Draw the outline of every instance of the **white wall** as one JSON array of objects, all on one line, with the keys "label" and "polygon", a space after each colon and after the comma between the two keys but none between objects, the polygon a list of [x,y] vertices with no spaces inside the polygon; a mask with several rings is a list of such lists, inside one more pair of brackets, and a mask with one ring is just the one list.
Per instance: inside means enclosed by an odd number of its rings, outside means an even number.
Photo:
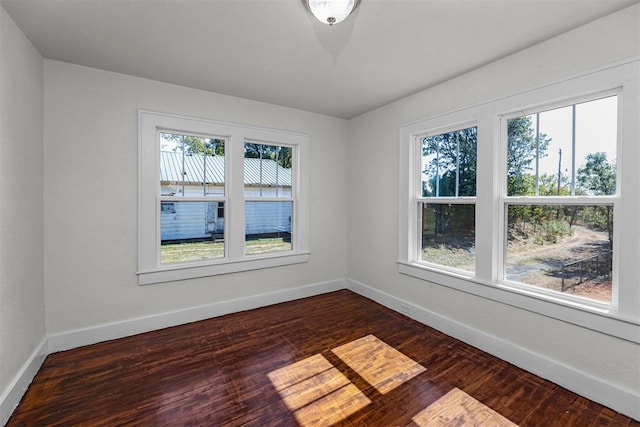
[{"label": "white wall", "polygon": [[25,367],[32,354],[40,347],[45,335],[43,249],[43,60],[0,5],[0,404],[5,404],[0,407],[0,425],[19,396],[10,394],[19,374]]},{"label": "white wall", "polygon": [[[470,330],[481,332],[483,337],[492,336],[512,349],[518,349],[572,369],[636,396],[640,394],[640,346],[636,344],[448,288],[399,274],[396,262],[398,255],[397,243],[398,139],[401,125],[525,90],[599,68],[603,66],[640,55],[640,5],[632,7],[414,95],[360,116],[350,121],[349,224],[349,279],[374,288],[374,294],[385,293],[414,304],[422,309]],[[557,371],[556,380],[564,375]],[[379,166],[373,173],[371,165]]]},{"label": "white wall", "polygon": [[[598,333],[398,274],[397,269],[397,153],[399,125],[554,81],[640,54],[640,6],[636,6],[349,121],[48,60],[44,60],[44,102],[42,60],[0,6],[0,273],[0,404],[5,393],[45,337],[45,292],[43,282],[46,276],[46,333],[53,336],[119,322],[314,284],[350,278],[384,292],[522,349],[587,373],[622,389],[640,390],[639,346]],[[139,287],[135,276],[137,251],[137,108],[307,133],[311,136],[311,262],[294,266]],[[370,165],[382,165],[373,172]]]},{"label": "white wall", "polygon": [[[257,102],[245,100],[45,59],[45,269],[47,293],[47,333],[56,334],[246,297],[335,280],[345,281],[347,269],[347,122],[343,120]],[[137,285],[137,109],[141,109],[305,133],[310,136],[311,224],[311,260],[307,263],[255,271],[145,286]]]}]

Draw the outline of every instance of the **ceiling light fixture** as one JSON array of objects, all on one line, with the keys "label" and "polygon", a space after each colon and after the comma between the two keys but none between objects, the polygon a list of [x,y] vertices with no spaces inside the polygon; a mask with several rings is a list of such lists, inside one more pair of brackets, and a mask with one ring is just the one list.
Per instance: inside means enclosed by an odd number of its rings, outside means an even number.
[{"label": "ceiling light fixture", "polygon": [[305,5],[320,22],[331,25],[339,23],[346,19],[358,6],[361,0],[302,0]]}]

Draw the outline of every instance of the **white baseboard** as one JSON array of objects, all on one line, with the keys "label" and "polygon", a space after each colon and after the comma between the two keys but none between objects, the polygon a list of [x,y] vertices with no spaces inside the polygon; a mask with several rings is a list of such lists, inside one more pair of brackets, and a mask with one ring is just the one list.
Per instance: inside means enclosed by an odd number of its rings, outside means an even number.
[{"label": "white baseboard", "polygon": [[0,426],[4,426],[7,422],[13,411],[19,403],[31,382],[42,365],[48,353],[48,338],[44,337],[6,389],[0,395]]},{"label": "white baseboard", "polygon": [[410,307],[410,314],[404,314],[413,319],[469,344],[525,370],[555,383],[567,389],[619,412],[636,420],[640,420],[640,394],[636,391],[625,389],[572,367],[516,345],[510,342],[456,321],[356,281],[347,280],[347,289],[373,300],[397,312],[401,312],[401,305]]},{"label": "white baseboard", "polygon": [[314,284],[225,301],[164,313],[116,322],[55,334],[49,335],[49,352],[51,353],[142,333],[210,318],[240,311],[252,309],[274,304],[334,291],[346,288],[346,279]]},{"label": "white baseboard", "polygon": [[150,331],[206,319],[231,313],[247,310],[335,291],[346,288],[346,279],[314,284],[225,301],[149,316],[101,325],[50,335],[44,338],[25,363],[14,379],[0,395],[0,426],[5,425],[41,366],[48,354],[95,343],[124,337]]}]

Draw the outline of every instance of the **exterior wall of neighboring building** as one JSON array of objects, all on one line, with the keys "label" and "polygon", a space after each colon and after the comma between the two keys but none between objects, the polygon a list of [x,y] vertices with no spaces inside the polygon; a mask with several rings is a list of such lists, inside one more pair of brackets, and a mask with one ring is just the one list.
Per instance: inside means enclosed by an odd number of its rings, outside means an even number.
[{"label": "exterior wall of neighboring building", "polygon": [[[180,198],[201,197],[208,197],[219,199],[211,202],[166,200],[161,203],[161,241],[190,241],[220,238],[224,233],[224,202],[218,200],[225,196],[224,178],[225,174],[224,156],[206,156],[173,151],[162,151],[160,165],[161,195]],[[244,165],[245,185],[244,196],[248,200],[245,207],[246,234],[251,236],[278,233],[290,233],[292,220],[292,202],[284,200],[280,202],[272,201],[260,201],[255,199],[292,198],[291,169],[282,167],[273,160],[267,159],[246,158]]]},{"label": "exterior wall of neighboring building", "polygon": [[[190,240],[198,240],[218,237],[224,233],[224,202],[162,202],[161,207],[161,241]],[[290,201],[250,201],[245,204],[246,234],[255,235],[277,233],[287,233],[291,232],[292,212]]]},{"label": "exterior wall of neighboring building", "polygon": [[218,237],[224,233],[224,204],[221,202],[161,202],[161,241],[212,239]]},{"label": "exterior wall of neighboring building", "polygon": [[287,201],[277,202],[268,201],[270,202],[253,201],[245,203],[245,229],[247,235],[255,235],[275,233],[289,233],[291,229],[292,214],[291,203]]},{"label": "exterior wall of neighboring building", "polygon": [[[197,202],[163,201],[161,205],[161,241],[183,241],[198,240],[221,237],[224,233],[224,203],[216,201],[208,202]],[[280,233],[287,233],[291,232],[292,212],[290,201],[265,201],[253,200],[246,203],[245,210],[246,234],[253,235]],[[245,187],[245,195],[246,199],[257,198],[291,197],[291,187]],[[184,185],[184,197],[202,197],[204,192],[202,185]],[[163,184],[161,190],[161,195],[182,194],[182,186]],[[208,195],[214,194],[221,198],[224,194],[224,188],[220,186],[209,185],[206,189]]]}]

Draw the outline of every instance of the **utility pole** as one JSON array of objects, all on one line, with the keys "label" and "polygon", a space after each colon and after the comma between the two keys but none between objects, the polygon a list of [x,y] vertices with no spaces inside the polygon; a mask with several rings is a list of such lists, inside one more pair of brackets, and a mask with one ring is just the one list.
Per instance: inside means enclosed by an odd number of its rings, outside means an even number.
[{"label": "utility pole", "polygon": [[[561,174],[562,154],[562,150],[560,147],[558,152],[559,156],[558,166],[557,187],[557,195],[560,196],[561,180]],[[558,206],[556,217],[558,221],[560,218],[561,208],[559,204]]]},{"label": "utility pole", "polygon": [[562,154],[562,150],[560,147],[558,152],[559,156],[558,166],[557,185],[557,193],[558,197],[560,195],[561,181],[561,174]]}]

